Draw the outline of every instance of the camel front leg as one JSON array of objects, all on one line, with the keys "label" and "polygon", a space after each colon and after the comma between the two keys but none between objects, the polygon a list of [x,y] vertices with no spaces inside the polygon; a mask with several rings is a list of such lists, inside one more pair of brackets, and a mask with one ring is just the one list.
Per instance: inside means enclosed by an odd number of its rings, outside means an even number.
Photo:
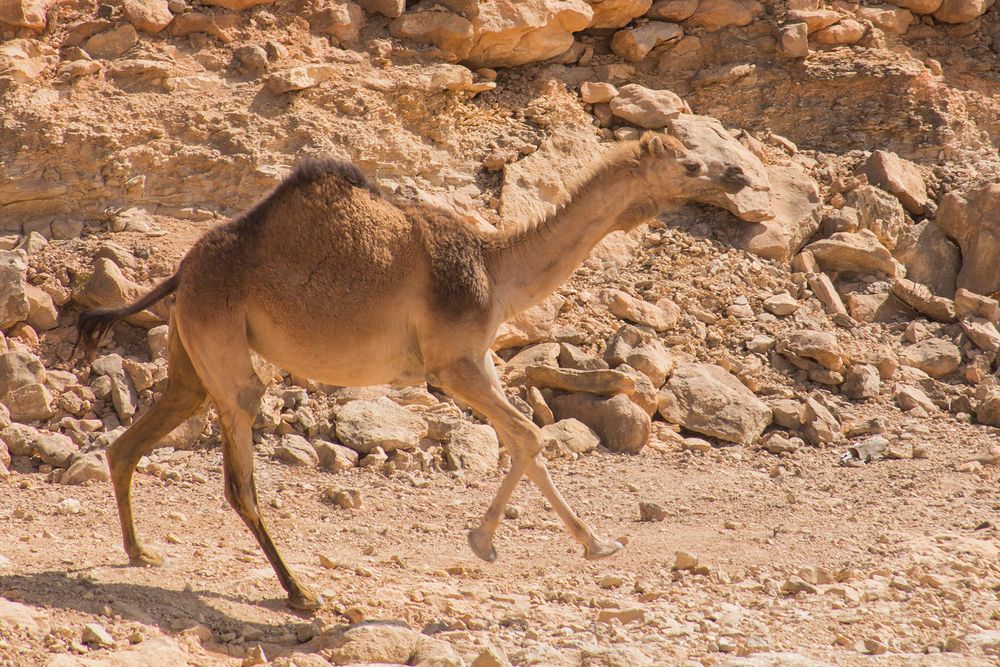
[{"label": "camel front leg", "polygon": [[596,536],[590,526],[578,517],[554,485],[541,454],[542,442],[540,429],[512,406],[506,399],[494,367],[487,355],[481,359],[464,359],[436,372],[437,383],[452,396],[474,408],[487,418],[511,454],[512,464],[478,527],[469,532],[469,544],[479,557],[491,562],[496,558],[493,538],[504,511],[517,484],[525,474],[533,481],[551,505],[573,537],[584,546],[584,554],[589,560],[611,556],[623,548],[619,542],[606,540]]}]

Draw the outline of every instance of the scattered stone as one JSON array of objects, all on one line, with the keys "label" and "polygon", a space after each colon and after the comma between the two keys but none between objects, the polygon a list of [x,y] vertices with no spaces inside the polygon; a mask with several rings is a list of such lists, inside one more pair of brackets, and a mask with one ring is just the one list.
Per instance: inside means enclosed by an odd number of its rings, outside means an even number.
[{"label": "scattered stone", "polygon": [[307,19],[310,25],[311,30],[318,33],[330,35],[342,46],[354,45],[357,41],[361,30],[366,22],[364,12],[360,6],[353,2],[338,2],[327,4],[321,4],[319,9],[308,15]]},{"label": "scattered stone", "polygon": [[615,316],[637,324],[650,327],[657,331],[665,331],[675,326],[680,316],[680,310],[678,306],[668,299],[662,299],[656,304],[649,303],[632,296],[623,291],[614,289],[607,289],[602,292],[602,299],[607,303],[609,311]]},{"label": "scattered stone", "polygon": [[499,460],[499,443],[496,433],[492,427],[486,425],[463,423],[452,432],[444,447],[447,460],[451,469],[463,469],[474,473],[483,474],[490,472],[496,468]]},{"label": "scattered stone", "polygon": [[867,364],[855,364],[848,367],[845,373],[845,381],[840,387],[845,396],[855,400],[864,400],[877,397],[881,388],[881,377],[877,368]]},{"label": "scattered stone", "polygon": [[690,430],[731,442],[750,445],[772,421],[771,409],[757,398],[747,387],[728,371],[716,365],[698,363],[679,365],[659,395],[659,412],[668,422],[679,424]]},{"label": "scattered stone", "polygon": [[613,36],[610,44],[612,52],[630,62],[638,62],[644,59],[655,48],[663,44],[667,44],[679,41],[683,36],[683,31],[678,24],[656,21],[651,21],[632,28],[618,31]]},{"label": "scattered stone", "polygon": [[345,445],[362,454],[367,454],[377,447],[381,447],[385,451],[392,451],[398,448],[411,448],[419,446],[420,440],[428,434],[428,423],[421,417],[401,407],[388,398],[383,396],[375,400],[365,400],[353,401],[343,406],[338,413],[336,431],[338,439]]},{"label": "scattered stone", "polygon": [[109,477],[108,465],[102,452],[95,451],[73,458],[65,474],[59,479],[60,483],[67,485],[78,485],[93,481],[103,482],[108,481]]},{"label": "scattered stone", "polygon": [[98,646],[110,646],[114,644],[114,640],[104,627],[97,623],[90,623],[85,625],[81,635],[81,641],[86,644],[92,644]]},{"label": "scattered stone", "polygon": [[1000,351],[1000,332],[994,324],[988,320],[981,318],[964,317],[960,322],[963,330],[968,337],[975,345],[988,354],[993,355]]},{"label": "scattered stone", "polygon": [[[148,289],[133,282],[124,276],[119,267],[112,261],[104,256],[94,260],[94,271],[83,287],[74,294],[74,300],[84,306],[94,308],[122,308],[145,294]],[[161,311],[159,305],[124,318],[129,323],[147,328],[163,324],[165,318],[160,313],[165,314],[165,310]]]},{"label": "scattered stone", "polygon": [[902,410],[907,411],[913,410],[918,408],[930,413],[937,412],[937,407],[921,388],[910,385],[900,385],[895,392],[895,399]]},{"label": "scattered stone", "polygon": [[490,645],[485,647],[471,663],[471,667],[512,667],[512,664],[501,647]]},{"label": "scattered stone", "polygon": [[813,255],[824,271],[845,271],[865,273],[880,272],[895,278],[899,271],[897,264],[889,251],[872,231],[865,229],[855,233],[845,232],[835,233],[828,238],[817,241],[806,247]]},{"label": "scattered stone", "polygon": [[727,27],[748,25],[757,17],[764,13],[764,5],[754,0],[701,0],[696,10],[686,21],[686,25],[704,28],[709,32],[714,32]]},{"label": "scattered stone", "polygon": [[651,432],[651,421],[649,415],[626,396],[620,395],[609,398],[603,398],[584,393],[578,393],[554,397],[551,402],[552,411],[557,420],[575,418],[593,430],[600,438],[601,443],[610,450],[621,453],[638,454],[647,443]]},{"label": "scattered stone", "polygon": [[122,6],[125,17],[133,26],[139,30],[150,33],[158,33],[171,23],[173,16],[169,9],[167,0],[125,0]]},{"label": "scattered stone", "polygon": [[646,522],[662,522],[668,517],[668,511],[661,504],[654,502],[640,502],[639,505],[640,520]]},{"label": "scattered stone", "polygon": [[813,33],[817,31],[835,24],[840,21],[844,16],[840,13],[832,10],[824,9],[794,9],[787,12],[785,20],[789,23],[795,23],[800,22],[805,23],[809,33]]},{"label": "scattered stone", "polygon": [[795,452],[802,441],[798,439],[790,439],[778,432],[772,432],[762,438],[761,445],[765,450],[773,454],[785,454]]},{"label": "scattered stone", "polygon": [[793,314],[800,306],[799,302],[787,292],[783,292],[771,296],[764,300],[763,304],[765,309],[771,313],[780,316],[785,316]]},{"label": "scattered stone", "polygon": [[685,21],[693,15],[699,4],[699,0],[656,0],[647,12],[645,16],[652,19],[679,23]]},{"label": "scattered stone", "polygon": [[668,90],[652,90],[636,84],[628,84],[621,87],[617,96],[610,103],[612,114],[636,126],[648,129],[657,129],[665,127],[669,121],[684,113],[690,113],[690,108],[679,96]]},{"label": "scattered stone", "polygon": [[64,515],[77,514],[82,510],[82,505],[79,500],[72,498],[68,498],[59,502],[56,506],[56,510],[57,514]]},{"label": "scattered stone", "polygon": [[541,428],[543,448],[545,452],[582,454],[592,451],[597,448],[600,443],[600,438],[592,429],[578,419],[569,418],[560,420]]},{"label": "scattered stone", "polygon": [[597,620],[602,623],[608,623],[612,621],[617,621],[624,625],[632,623],[643,623],[645,620],[645,610],[640,607],[631,607],[627,608],[607,608],[599,610]]},{"label": "scattered stone", "polygon": [[903,206],[911,213],[922,216],[925,212],[928,199],[926,186],[921,173],[915,164],[900,158],[896,153],[878,150],[872,153],[864,166],[864,172],[871,183],[898,197]]},{"label": "scattered stone", "polygon": [[842,429],[838,420],[828,408],[812,397],[806,397],[802,412],[802,434],[806,442],[815,445],[822,446],[837,443],[843,439]]},{"label": "scattered stone", "polygon": [[685,551],[677,551],[675,554],[675,560],[672,569],[675,570],[693,570],[697,568],[699,564],[698,556],[692,553]]},{"label": "scattered stone", "polygon": [[813,36],[818,43],[826,45],[852,45],[858,43],[865,34],[865,29],[864,24],[852,19],[845,19],[835,24],[817,31]]},{"label": "scattered stone", "polygon": [[779,31],[778,38],[779,52],[783,57],[791,59],[804,58],[809,55],[808,30],[806,23],[798,22],[783,26]]},{"label": "scattered stone", "polygon": [[333,65],[323,64],[316,64],[293,67],[271,74],[267,82],[269,90],[276,95],[303,90],[314,87],[333,76],[337,70]]},{"label": "scattered stone", "polygon": [[933,295],[928,287],[903,278],[897,278],[892,285],[892,294],[918,312],[928,316],[932,319],[943,322],[954,322],[956,318],[955,308],[952,300],[947,298]]},{"label": "scattered stone", "polygon": [[11,251],[0,251],[0,329],[5,330],[27,317],[29,310],[29,304],[26,288],[27,255],[22,249]]},{"label": "scattered stone", "polygon": [[995,325],[1000,324],[1000,303],[995,299],[975,293],[963,288],[955,290],[954,303],[957,318],[970,315],[983,318]]},{"label": "scattered stone", "polygon": [[961,364],[962,359],[960,350],[954,343],[940,338],[931,338],[906,347],[902,351],[898,357],[901,364],[919,369],[934,378],[945,376],[957,370]]},{"label": "scattered stone", "polygon": [[280,444],[275,448],[274,455],[276,459],[291,466],[316,467],[319,463],[319,456],[313,445],[303,437],[295,434],[287,434],[282,437]]},{"label": "scattered stone", "polygon": [[792,595],[799,593],[814,594],[818,592],[815,587],[798,576],[793,575],[784,582],[781,587],[781,592],[785,594]]},{"label": "scattered stone", "polygon": [[529,366],[525,369],[527,383],[533,386],[554,389],[566,392],[583,392],[599,395],[608,396],[633,393],[636,389],[636,382],[623,372],[614,370],[575,370],[556,368],[545,366]]},{"label": "scattered stone", "polygon": [[914,225],[911,229],[899,242],[893,252],[894,257],[905,266],[907,279],[927,285],[931,292],[937,296],[950,297],[955,294],[957,277],[961,267],[961,255],[955,243],[951,241],[934,221],[926,220]]},{"label": "scattered stone", "polygon": [[312,443],[317,455],[320,467],[330,470],[335,473],[344,471],[356,467],[358,464],[359,457],[357,452],[347,447],[322,440],[317,440]]},{"label": "scattered stone", "polygon": [[793,364],[807,370],[811,368],[808,364],[803,364],[801,360],[810,360],[831,371],[840,371],[843,367],[843,351],[835,335],[831,333],[804,329],[791,332],[784,338],[778,342],[777,348],[778,352],[788,357]]},{"label": "scattered stone", "polygon": [[83,48],[92,58],[107,59],[113,59],[122,56],[138,43],[138,35],[132,24],[124,24],[110,30],[96,34],[86,41]]},{"label": "scattered stone", "polygon": [[357,509],[361,507],[362,503],[362,499],[360,491],[356,489],[342,489],[331,486],[324,491],[324,495],[329,502],[342,509]]},{"label": "scattered stone", "polygon": [[584,82],[580,87],[580,91],[581,101],[588,104],[599,104],[608,103],[618,95],[618,91],[616,87],[609,83],[601,82]]}]

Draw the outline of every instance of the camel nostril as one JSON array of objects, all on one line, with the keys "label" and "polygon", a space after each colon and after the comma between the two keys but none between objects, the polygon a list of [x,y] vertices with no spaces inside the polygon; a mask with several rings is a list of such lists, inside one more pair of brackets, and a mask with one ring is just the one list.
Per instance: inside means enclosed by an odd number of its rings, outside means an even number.
[{"label": "camel nostril", "polygon": [[733,165],[726,168],[723,178],[727,183],[742,187],[749,187],[751,183],[748,177],[739,166]]}]

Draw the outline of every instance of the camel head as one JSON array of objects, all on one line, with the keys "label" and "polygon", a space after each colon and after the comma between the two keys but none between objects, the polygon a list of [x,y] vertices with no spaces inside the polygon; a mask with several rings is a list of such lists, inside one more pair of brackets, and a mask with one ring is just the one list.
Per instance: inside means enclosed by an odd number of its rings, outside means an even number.
[{"label": "camel head", "polygon": [[640,141],[640,170],[650,187],[650,191],[663,201],[680,200],[701,200],[716,194],[731,194],[751,185],[750,180],[739,165],[731,163],[699,153],[686,147],[682,142],[670,135],[647,133]]}]

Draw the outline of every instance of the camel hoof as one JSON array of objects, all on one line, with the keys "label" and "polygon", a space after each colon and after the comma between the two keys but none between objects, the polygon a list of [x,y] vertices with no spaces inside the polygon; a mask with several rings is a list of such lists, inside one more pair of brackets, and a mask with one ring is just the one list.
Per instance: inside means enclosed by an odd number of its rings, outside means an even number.
[{"label": "camel hoof", "polygon": [[585,559],[590,560],[596,560],[606,558],[614,555],[623,549],[624,545],[617,541],[607,541],[595,539],[592,545],[585,547],[584,554]]},{"label": "camel hoof", "polygon": [[153,551],[143,548],[142,547],[136,555],[130,555],[130,565],[134,566],[149,567],[161,567],[165,565],[166,561],[164,557]]},{"label": "camel hoof", "polygon": [[287,603],[292,609],[309,612],[319,609],[324,603],[322,596],[313,593],[307,590],[302,590],[298,592],[289,594]]},{"label": "camel hoof", "polygon": [[468,537],[468,541],[472,550],[478,557],[487,562],[493,562],[497,559],[497,554],[492,542],[492,537],[480,531],[480,529],[469,530]]}]

